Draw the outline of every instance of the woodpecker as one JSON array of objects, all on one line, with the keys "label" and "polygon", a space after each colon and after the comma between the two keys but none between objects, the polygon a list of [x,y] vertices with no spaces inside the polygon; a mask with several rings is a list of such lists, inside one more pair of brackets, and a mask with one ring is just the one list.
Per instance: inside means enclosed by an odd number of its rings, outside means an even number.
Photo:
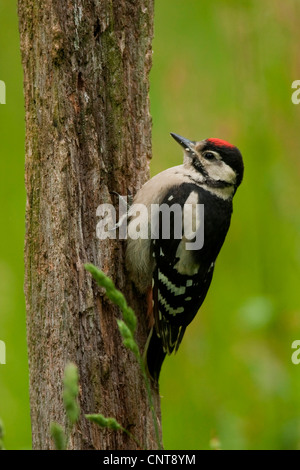
[{"label": "woodpecker", "polygon": [[[230,225],[232,210],[232,199],[242,181],[244,170],[242,155],[238,148],[226,141],[214,137],[199,141],[193,141],[171,132],[171,136],[184,148],[184,157],[183,164],[163,171],[149,180],[137,193],[131,207],[141,204],[147,208],[145,217],[140,222],[140,230],[148,233],[149,237],[127,238],[126,263],[130,278],[140,292],[147,294],[150,331],[146,345],[144,354],[149,374],[154,381],[158,381],[162,364],[166,355],[177,351],[186,329],[197,313],[205,298],[211,283],[216,261]],[[182,227],[181,237],[174,237],[174,230],[170,231],[169,239],[164,239],[161,228],[163,217],[159,218],[159,235],[153,238],[150,213],[151,207],[166,204],[170,207],[175,204],[183,209],[189,204],[193,207],[202,204],[204,208],[204,245],[198,250],[187,249],[189,241],[184,234],[186,227]],[[136,217],[130,208],[128,215],[128,233],[131,225],[136,223]],[[192,221],[195,230],[195,211],[192,211]],[[199,221],[196,230],[200,230]]]}]

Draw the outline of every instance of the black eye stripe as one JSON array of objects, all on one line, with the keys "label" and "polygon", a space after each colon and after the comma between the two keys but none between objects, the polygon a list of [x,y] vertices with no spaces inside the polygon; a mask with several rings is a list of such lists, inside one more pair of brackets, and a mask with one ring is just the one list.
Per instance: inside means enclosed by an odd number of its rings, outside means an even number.
[{"label": "black eye stripe", "polygon": [[204,176],[207,177],[208,175],[208,174],[201,163],[197,157],[194,157],[192,160],[192,164],[194,168]]},{"label": "black eye stripe", "polygon": [[[232,186],[232,184],[225,181],[219,180],[215,180],[211,178],[197,157],[192,158],[192,164],[195,170],[196,170],[203,175],[204,179],[203,183],[204,183],[211,187],[220,188],[228,187]],[[189,178],[192,179],[192,177]]]}]

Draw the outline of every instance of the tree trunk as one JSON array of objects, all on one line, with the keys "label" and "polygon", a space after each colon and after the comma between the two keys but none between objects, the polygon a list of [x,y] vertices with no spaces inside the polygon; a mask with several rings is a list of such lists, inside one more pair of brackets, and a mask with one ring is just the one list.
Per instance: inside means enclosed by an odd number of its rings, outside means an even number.
[{"label": "tree trunk", "polygon": [[[19,14],[26,116],[26,186],[27,192],[25,266],[25,285],[30,376],[31,412],[34,449],[54,448],[49,431],[51,421],[65,423],[62,395],[62,378],[66,363],[73,360],[79,368],[81,417],[77,427],[72,434],[69,449],[136,449],[136,444],[124,434],[99,428],[84,418],[84,413],[100,413],[115,418],[149,449],[156,448],[154,428],[143,382],[137,363],[132,353],[124,348],[116,323],[120,313],[107,299],[83,267],[85,262],[93,263],[113,279],[137,314],[138,318],[137,340],[142,350],[146,339],[145,298],[139,296],[127,279],[124,263],[124,242],[117,240],[99,240],[96,236],[96,209],[100,204],[116,202],[112,190],[124,195],[129,191],[133,194],[148,179],[151,154],[151,124],[148,95],[152,51],[153,15],[153,0],[19,0]],[[157,389],[153,389],[157,418],[160,424],[159,394]]]}]

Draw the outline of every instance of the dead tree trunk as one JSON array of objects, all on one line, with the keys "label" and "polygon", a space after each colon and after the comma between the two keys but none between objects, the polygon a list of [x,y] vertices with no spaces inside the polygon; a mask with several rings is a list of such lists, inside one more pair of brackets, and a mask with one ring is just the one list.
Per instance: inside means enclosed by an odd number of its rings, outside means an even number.
[{"label": "dead tree trunk", "polygon": [[[96,236],[96,209],[100,204],[114,202],[111,191],[122,194],[133,193],[148,179],[151,154],[151,124],[148,95],[152,50],[153,0],[19,0],[19,16],[26,116],[26,178],[27,200],[25,257],[25,285],[29,358],[32,429],[34,449],[54,448],[49,433],[50,421],[65,422],[62,400],[62,378],[65,365],[71,360],[79,367],[81,419],[71,438],[70,449],[134,449],[137,445],[124,434],[100,429],[83,418],[84,413],[100,413],[114,417],[150,449],[156,448],[154,429],[142,379],[134,356],[123,347],[116,323],[120,313],[102,294],[82,265],[87,262],[93,263],[114,279],[118,288],[127,295],[128,302],[138,314],[139,326],[136,338],[142,348],[146,338],[145,299],[138,296],[127,279],[124,264],[124,243],[118,240],[99,240]],[[157,415],[160,421],[158,389],[153,391]]]}]

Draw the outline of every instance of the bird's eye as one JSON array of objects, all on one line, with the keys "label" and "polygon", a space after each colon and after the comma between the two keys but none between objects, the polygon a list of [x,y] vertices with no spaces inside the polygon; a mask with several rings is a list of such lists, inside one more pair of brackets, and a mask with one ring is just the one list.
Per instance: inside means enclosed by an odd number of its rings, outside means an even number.
[{"label": "bird's eye", "polygon": [[211,160],[215,159],[215,154],[211,152],[206,152],[205,154],[204,152],[204,156],[207,160]]}]

